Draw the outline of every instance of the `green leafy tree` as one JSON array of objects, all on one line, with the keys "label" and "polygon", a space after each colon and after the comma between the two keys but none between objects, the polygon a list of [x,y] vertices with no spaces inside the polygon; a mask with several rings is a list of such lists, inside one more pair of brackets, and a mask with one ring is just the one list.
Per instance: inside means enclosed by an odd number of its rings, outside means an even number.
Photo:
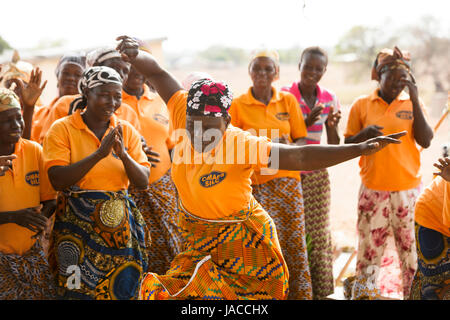
[{"label": "green leafy tree", "polygon": [[0,54],[4,52],[4,50],[9,49],[11,49],[11,47],[6,40],[4,40],[0,35]]}]

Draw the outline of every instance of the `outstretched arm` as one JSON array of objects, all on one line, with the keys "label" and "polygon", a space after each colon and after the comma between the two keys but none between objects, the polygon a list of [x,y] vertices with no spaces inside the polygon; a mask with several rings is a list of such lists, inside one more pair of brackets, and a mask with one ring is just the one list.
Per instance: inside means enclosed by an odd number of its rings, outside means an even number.
[{"label": "outstretched arm", "polygon": [[344,145],[329,145],[323,146],[319,145],[297,146],[278,144],[273,144],[270,159],[271,167],[283,170],[290,170],[294,171],[305,170],[316,170],[329,167],[363,155],[369,155],[377,152],[389,144],[393,143],[398,144],[402,142],[397,139],[406,134],[406,131],[385,136],[382,136],[371,139],[361,143]]},{"label": "outstretched arm", "polygon": [[138,49],[139,47],[138,43],[133,38],[126,36],[121,36],[116,39],[121,42],[118,44],[117,49],[122,55],[122,59],[132,64],[134,68],[147,78],[152,84],[152,85],[164,101],[166,105],[174,93],[184,88],[182,86],[175,77],[159,65],[158,63],[152,55],[144,51]]}]

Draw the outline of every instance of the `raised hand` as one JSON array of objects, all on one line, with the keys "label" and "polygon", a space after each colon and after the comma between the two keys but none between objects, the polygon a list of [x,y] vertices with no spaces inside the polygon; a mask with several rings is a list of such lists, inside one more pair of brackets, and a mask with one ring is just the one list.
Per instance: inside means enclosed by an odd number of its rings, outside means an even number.
[{"label": "raised hand", "polygon": [[365,141],[366,140],[379,136],[383,136],[383,132],[380,130],[384,128],[382,126],[374,125],[370,125],[362,130],[362,131],[359,133],[363,135]]},{"label": "raised hand", "polygon": [[314,106],[310,113],[308,115],[305,120],[305,123],[306,127],[310,127],[311,126],[320,119],[322,111],[323,111],[324,107],[324,105],[323,104],[319,104],[315,106]]},{"label": "raised hand", "polygon": [[113,146],[114,153],[121,159],[126,155],[126,152],[125,147],[123,141],[123,136],[122,125],[119,123],[115,129],[114,129],[116,133],[115,136]]},{"label": "raised hand", "polygon": [[329,112],[328,117],[326,121],[327,126],[330,128],[336,128],[340,120],[341,116],[341,111],[339,110],[335,112],[334,113],[334,108],[335,107],[331,106]]},{"label": "raised hand", "polygon": [[12,164],[12,160],[16,158],[16,155],[12,154],[13,155],[0,156],[0,176],[4,176],[6,171],[8,171],[8,170]]},{"label": "raised hand", "polygon": [[402,142],[398,139],[403,136],[406,135],[406,131],[396,133],[385,136],[380,136],[373,138],[370,139],[364,142],[360,143],[360,145],[362,149],[362,154],[365,155],[370,155],[375,153],[379,151],[388,145],[393,143],[394,144],[399,144]]},{"label": "raised hand", "polygon": [[42,93],[48,81],[45,81],[41,86],[42,78],[42,71],[38,68],[33,69],[31,73],[29,82],[26,83],[19,79],[12,79],[11,81],[15,83],[17,87],[17,93],[21,101],[22,108],[34,108],[35,104]]},{"label": "raised hand", "polygon": [[438,162],[437,162],[433,165],[441,171],[433,174],[438,175],[440,176],[445,180],[449,182],[450,182],[450,158],[448,157],[438,159]]},{"label": "raised hand", "polygon": [[410,99],[413,101],[418,101],[418,90],[414,76],[410,73],[411,79],[411,80],[406,79],[402,79],[400,80],[401,84],[408,88]]},{"label": "raised hand", "polygon": [[120,52],[124,61],[129,62],[135,58],[138,55],[139,51],[139,45],[137,41],[131,37],[127,36],[120,36],[115,39],[120,42],[116,48],[116,50]]},{"label": "raised hand", "polygon": [[98,155],[102,158],[104,158],[108,156],[111,152],[115,143],[117,127],[113,129],[102,139],[100,147],[96,151]]}]

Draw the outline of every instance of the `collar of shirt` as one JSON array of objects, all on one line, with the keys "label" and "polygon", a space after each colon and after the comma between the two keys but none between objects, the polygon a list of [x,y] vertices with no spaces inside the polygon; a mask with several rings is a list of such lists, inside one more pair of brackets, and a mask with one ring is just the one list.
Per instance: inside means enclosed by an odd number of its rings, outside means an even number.
[{"label": "collar of shirt", "polygon": [[[265,106],[264,103],[258,100],[253,96],[252,91],[252,87],[250,87],[247,93],[242,100],[243,103],[250,105],[261,105]],[[281,94],[272,86],[272,97],[268,105],[275,103],[281,100],[282,98]]]},{"label": "collar of shirt", "polygon": [[[370,96],[370,100],[373,101],[377,100],[378,99],[382,101],[387,104],[379,95],[378,92],[379,92],[379,88],[375,89]],[[393,102],[398,100],[401,101],[409,100],[410,98],[408,94],[404,91],[402,91],[395,99]]]},{"label": "collar of shirt", "polygon": [[[91,132],[91,131],[85,123],[81,115],[81,110],[77,110],[74,114],[73,113],[71,119],[71,123],[75,128],[79,129],[83,129],[88,131]],[[118,123],[117,117],[113,114],[110,119],[109,126],[110,129],[116,127]]]},{"label": "collar of shirt", "polygon": [[136,96],[128,94],[125,90],[122,89],[122,96],[124,99],[134,99],[137,101],[139,101],[141,99],[145,99],[150,101],[154,100],[155,93],[152,92],[146,84],[144,84],[144,91],[142,95],[139,100],[138,100]]},{"label": "collar of shirt", "polygon": [[[301,93],[299,89],[299,82],[294,82],[289,90],[289,92],[293,94],[296,98],[298,102],[310,112],[311,110],[302,97]],[[317,83],[316,88],[316,95],[317,93],[315,105],[319,102],[322,102],[323,98],[323,91],[319,85]]]}]

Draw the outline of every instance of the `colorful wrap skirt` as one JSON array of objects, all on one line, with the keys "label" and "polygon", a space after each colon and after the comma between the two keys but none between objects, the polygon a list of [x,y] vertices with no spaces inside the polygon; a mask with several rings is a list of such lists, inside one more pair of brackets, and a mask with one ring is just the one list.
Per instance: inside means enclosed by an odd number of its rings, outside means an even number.
[{"label": "colorful wrap skirt", "polygon": [[421,226],[416,222],[415,229],[418,259],[418,267],[415,274],[411,288],[409,300],[450,300],[450,238],[437,231]]},{"label": "colorful wrap skirt", "polygon": [[169,268],[172,261],[182,250],[183,244],[183,240],[180,229],[177,222],[178,218],[177,191],[171,179],[169,171],[157,181],[149,185],[148,190],[140,190],[130,187],[130,195],[134,200],[141,213],[144,218],[152,240],[152,245],[147,249],[148,255],[148,272],[153,272],[159,274],[164,274]]},{"label": "colorful wrap skirt", "polygon": [[309,268],[311,273],[313,297],[319,299],[334,293],[333,262],[333,254],[330,224],[330,181],[327,169],[313,171],[301,173],[301,180],[304,204],[306,233],[311,239],[311,249],[308,253]]},{"label": "colorful wrap skirt", "polygon": [[39,240],[38,240],[31,249],[22,255],[12,254],[4,254],[0,252],[0,300],[50,300],[56,298],[56,287],[55,280],[51,273],[49,265]]},{"label": "colorful wrap skirt", "polygon": [[147,274],[141,284],[140,293],[140,299],[147,300],[172,299],[214,299],[219,300],[264,299],[286,299],[288,291],[288,270],[280,249],[275,226],[271,218],[253,198],[248,208],[228,217],[218,220],[207,220],[193,215],[186,211],[180,203],[180,213],[179,224],[186,242],[184,251],[177,256],[172,263],[170,270],[164,276],[153,273]]},{"label": "colorful wrap skirt", "polygon": [[253,186],[253,194],[255,198],[268,213],[274,221],[277,229],[280,245],[289,270],[289,300],[308,300],[312,299],[312,289],[310,272],[308,262],[308,258],[306,240],[305,221],[301,182],[294,178],[286,177],[282,178],[276,178],[263,184]]},{"label": "colorful wrap skirt", "polygon": [[126,191],[115,192],[86,190],[72,190],[58,195],[56,214],[50,254],[50,260],[58,282],[58,292],[63,299],[119,299],[123,300],[136,298],[143,271],[147,270],[148,261],[146,248],[150,245],[150,238],[145,226],[144,220],[134,203],[128,196]]}]

